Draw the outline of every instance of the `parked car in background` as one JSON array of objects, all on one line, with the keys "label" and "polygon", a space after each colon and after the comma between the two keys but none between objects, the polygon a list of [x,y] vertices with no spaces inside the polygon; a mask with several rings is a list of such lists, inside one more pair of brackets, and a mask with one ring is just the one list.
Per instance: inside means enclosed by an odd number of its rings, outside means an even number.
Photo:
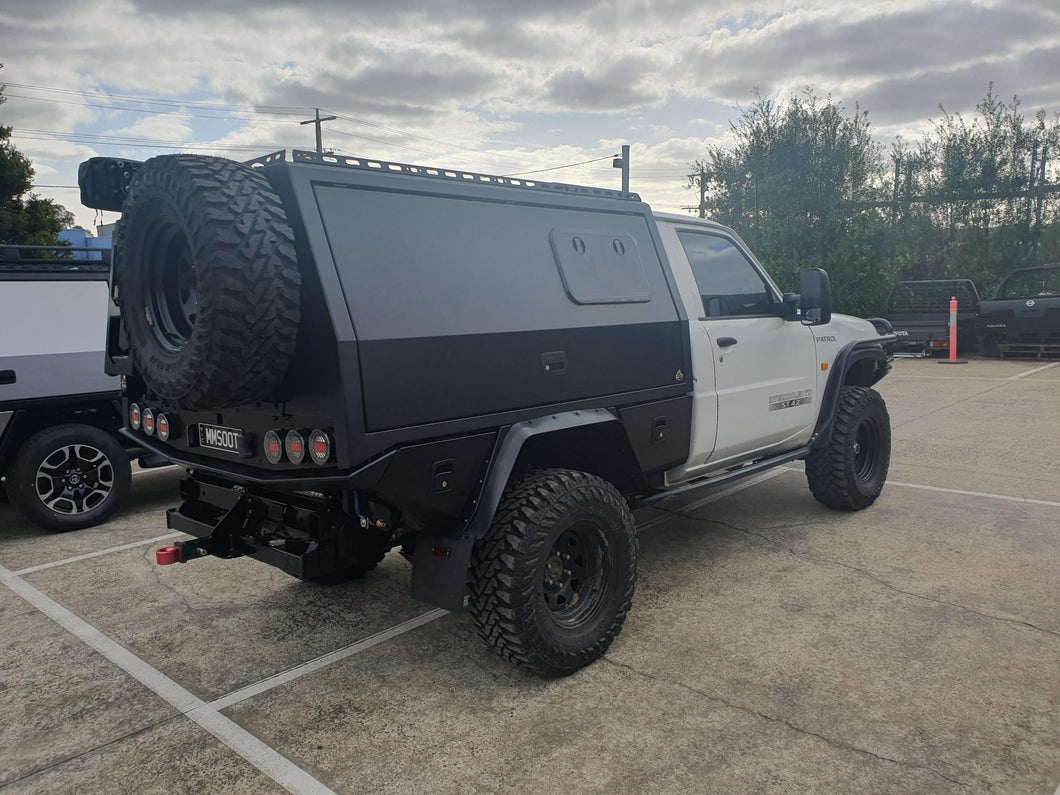
[{"label": "parked car in background", "polygon": [[887,300],[886,318],[891,324],[897,339],[894,352],[928,357],[937,351],[949,352],[950,300],[955,296],[958,301],[957,330],[957,346],[960,351],[974,350],[976,340],[976,316],[980,302],[980,296],[973,282],[967,279],[942,280],[904,281],[895,285]]},{"label": "parked car in background", "polygon": [[1017,269],[1011,272],[999,287],[993,299],[981,303],[977,324],[977,334],[983,352],[990,356],[1029,355],[1038,357],[1060,355],[1060,263],[1037,267]]},{"label": "parked car in background", "polygon": [[[117,309],[110,300],[108,282],[111,252],[93,247],[0,246],[0,473],[8,499],[30,520],[50,530],[78,530],[103,522],[119,508],[130,486],[131,458],[145,452],[117,435],[121,425],[120,378],[104,374],[104,351],[108,322],[117,320]],[[166,463],[155,455],[143,461],[145,465]]]}]

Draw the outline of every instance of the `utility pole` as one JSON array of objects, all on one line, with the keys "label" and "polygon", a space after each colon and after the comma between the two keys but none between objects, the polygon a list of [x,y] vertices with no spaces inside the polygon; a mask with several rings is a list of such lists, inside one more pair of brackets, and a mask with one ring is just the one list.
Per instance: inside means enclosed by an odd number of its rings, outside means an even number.
[{"label": "utility pole", "polygon": [[688,175],[691,182],[695,183],[698,175],[699,196],[698,213],[699,218],[704,219],[706,215],[706,177],[708,172],[702,167],[697,175],[693,174]]},{"label": "utility pole", "polygon": [[699,218],[705,219],[706,203],[706,171],[701,168],[700,173],[699,194],[700,192],[699,209]]},{"label": "utility pole", "polygon": [[300,122],[301,125],[314,124],[315,126],[316,149],[317,153],[323,153],[322,140],[322,123],[328,121],[335,120],[336,116],[333,115],[324,117],[320,117],[320,108],[315,108],[315,119],[304,120]]},{"label": "utility pole", "polygon": [[616,157],[613,161],[613,167],[622,169],[622,173],[621,177],[622,183],[622,191],[629,193],[629,173],[630,145],[622,145],[621,157]]}]

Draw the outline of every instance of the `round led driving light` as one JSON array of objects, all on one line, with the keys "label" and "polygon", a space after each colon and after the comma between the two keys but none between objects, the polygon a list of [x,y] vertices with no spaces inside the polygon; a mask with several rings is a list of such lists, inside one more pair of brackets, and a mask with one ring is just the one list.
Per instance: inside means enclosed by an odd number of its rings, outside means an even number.
[{"label": "round led driving light", "polygon": [[285,452],[290,462],[297,465],[301,464],[305,461],[306,449],[306,444],[303,436],[298,430],[291,430],[286,434],[285,441]]},{"label": "round led driving light", "polygon": [[164,442],[169,440],[171,428],[168,417],[163,413],[159,413],[155,420],[158,438]]},{"label": "round led driving light", "polygon": [[140,430],[141,426],[141,409],[137,403],[132,403],[129,407],[129,417],[130,427],[134,430]]},{"label": "round led driving light", "polygon": [[331,456],[331,441],[329,436],[325,431],[318,429],[314,429],[309,436],[309,446],[311,458],[316,465],[323,465],[327,463]]},{"label": "round led driving light", "polygon": [[155,415],[153,410],[149,408],[145,408],[142,412],[142,425],[144,433],[149,436],[153,435],[155,430]]},{"label": "round led driving light", "polygon": [[274,465],[278,464],[282,461],[284,444],[278,431],[274,430],[269,430],[264,436],[264,454],[266,459],[269,463]]}]

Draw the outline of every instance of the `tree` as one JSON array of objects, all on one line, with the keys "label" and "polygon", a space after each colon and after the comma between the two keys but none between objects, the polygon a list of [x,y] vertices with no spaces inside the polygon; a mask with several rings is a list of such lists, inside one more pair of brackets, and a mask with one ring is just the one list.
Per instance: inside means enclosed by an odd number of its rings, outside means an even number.
[{"label": "tree", "polygon": [[825,267],[832,276],[837,305],[848,311],[867,312],[881,301],[881,262],[876,252],[886,231],[881,212],[874,210],[851,214],[851,205],[880,199],[881,148],[871,136],[867,113],[856,107],[852,114],[830,97],[818,97],[811,88],[783,103],[758,96],[732,127],[735,144],[728,148],[712,146],[705,160],[694,163],[693,185],[704,179],[707,214],[739,231],[768,266],[784,289],[797,289],[798,273],[810,267]]},{"label": "tree", "polygon": [[795,290],[799,271],[820,266],[830,273],[837,309],[861,315],[883,314],[889,288],[899,279],[972,278],[987,296],[1012,268],[1060,260],[1060,189],[1057,162],[1060,145],[1060,117],[1039,110],[1031,121],[1022,115],[1018,96],[1008,103],[998,99],[991,84],[970,121],[944,110],[931,133],[912,145],[897,139],[887,161],[871,136],[867,113],[856,106],[852,114],[828,97],[821,99],[810,89],[782,104],[757,95],[732,128],[734,143],[709,149],[705,159],[694,164],[690,187],[703,190],[705,213],[741,232],[785,289]]},{"label": "tree", "polygon": [[[58,232],[73,223],[73,215],[62,206],[49,199],[44,199],[30,192],[35,171],[30,160],[17,150],[11,141],[12,127],[0,124],[0,243],[28,245],[59,245]],[[3,96],[4,86],[0,85],[0,106],[7,100]]]}]

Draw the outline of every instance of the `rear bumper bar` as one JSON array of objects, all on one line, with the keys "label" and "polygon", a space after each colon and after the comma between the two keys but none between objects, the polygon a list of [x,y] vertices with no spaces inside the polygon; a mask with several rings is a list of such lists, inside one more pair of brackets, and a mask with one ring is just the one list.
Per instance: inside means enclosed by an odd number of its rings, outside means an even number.
[{"label": "rear bumper bar", "polygon": [[[340,559],[338,528],[344,518],[338,510],[327,504],[297,495],[276,495],[254,494],[190,477],[181,483],[182,506],[167,511],[167,527],[192,535],[195,539],[175,544],[181,550],[171,562],[184,562],[209,555],[225,558],[248,556],[278,568],[300,579],[318,579],[331,573]],[[294,537],[282,531],[289,527],[300,532]]]}]

